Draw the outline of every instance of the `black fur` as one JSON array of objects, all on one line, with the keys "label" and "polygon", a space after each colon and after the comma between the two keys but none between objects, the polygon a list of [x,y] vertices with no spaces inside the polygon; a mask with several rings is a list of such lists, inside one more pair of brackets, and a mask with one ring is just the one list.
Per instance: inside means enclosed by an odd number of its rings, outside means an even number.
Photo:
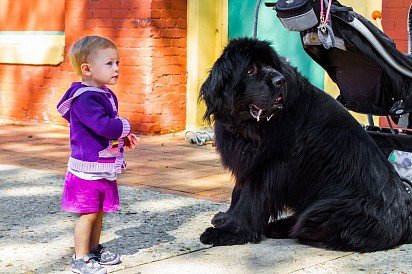
[{"label": "black fur", "polygon": [[[236,182],[232,195],[231,205],[227,212],[219,212],[212,220],[213,227],[207,228],[200,238],[202,244],[229,245],[259,242],[264,234],[268,237],[293,237],[306,244],[338,250],[368,252],[391,248],[401,244],[412,242],[412,198],[406,191],[398,175],[373,141],[354,118],[334,99],[311,84],[293,67],[273,50],[268,42],[245,38],[231,41],[213,67],[209,76],[201,87],[200,99],[204,100],[207,107],[204,119],[214,122],[216,147],[223,165],[232,172]],[[282,214],[291,212],[291,217],[277,221]]]}]

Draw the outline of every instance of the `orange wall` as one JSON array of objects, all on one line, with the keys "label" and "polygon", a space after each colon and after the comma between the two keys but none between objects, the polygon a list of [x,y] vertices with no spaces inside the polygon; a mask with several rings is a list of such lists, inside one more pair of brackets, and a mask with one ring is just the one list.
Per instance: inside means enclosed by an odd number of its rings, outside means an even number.
[{"label": "orange wall", "polygon": [[[105,0],[93,1],[65,0],[64,26],[66,38],[65,55],[69,46],[82,36],[91,34],[109,37],[118,45],[120,53],[120,77],[118,83],[112,87],[119,99],[119,109],[121,116],[129,118],[135,132],[146,134],[166,133],[185,129],[186,91],[186,60],[187,0]],[[56,104],[72,81],[78,80],[66,57],[64,62],[57,66],[9,65],[0,63],[0,118],[29,122],[66,124],[56,110]],[[16,3],[16,0],[6,1],[0,0],[0,10],[4,10],[4,4]],[[26,10],[27,15],[36,11]],[[49,4],[58,2],[50,0]]]},{"label": "orange wall", "polygon": [[29,31],[33,30],[38,31],[38,30],[45,31],[64,31],[64,10],[65,0],[56,0],[52,1],[48,0],[0,0],[0,31],[19,31],[24,30]]},{"label": "orange wall", "polygon": [[407,52],[408,46],[407,19],[409,7],[412,4],[410,0],[382,0],[382,24],[384,32],[390,37],[395,40],[397,45],[397,49],[405,53]]}]

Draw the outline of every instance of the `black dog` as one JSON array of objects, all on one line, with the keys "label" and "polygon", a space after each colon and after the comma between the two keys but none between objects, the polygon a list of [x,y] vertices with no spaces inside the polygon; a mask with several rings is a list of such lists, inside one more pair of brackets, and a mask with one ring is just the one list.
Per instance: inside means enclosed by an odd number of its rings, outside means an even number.
[{"label": "black dog", "polygon": [[[338,250],[369,252],[391,248],[401,244],[412,242],[412,198],[406,191],[399,177],[378,147],[346,109],[331,97],[311,84],[293,67],[273,50],[268,42],[245,38],[231,41],[213,67],[209,76],[201,87],[200,97],[206,104],[205,120],[214,121],[215,133],[215,143],[223,165],[232,172],[236,182],[232,195],[231,205],[227,212],[219,212],[212,220],[213,227],[207,228],[200,238],[202,244],[229,245],[260,242],[262,235],[275,238],[292,237],[305,244]],[[280,218],[283,213],[293,213],[287,218]]]}]

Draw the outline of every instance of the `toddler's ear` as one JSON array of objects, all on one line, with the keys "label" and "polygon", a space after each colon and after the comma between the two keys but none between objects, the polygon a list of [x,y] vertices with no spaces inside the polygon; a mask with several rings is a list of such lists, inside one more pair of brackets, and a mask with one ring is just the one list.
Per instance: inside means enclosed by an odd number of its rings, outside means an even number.
[{"label": "toddler's ear", "polygon": [[90,66],[86,63],[82,63],[84,64],[80,64],[82,65],[80,66],[82,74],[89,76],[91,75],[91,73]]}]

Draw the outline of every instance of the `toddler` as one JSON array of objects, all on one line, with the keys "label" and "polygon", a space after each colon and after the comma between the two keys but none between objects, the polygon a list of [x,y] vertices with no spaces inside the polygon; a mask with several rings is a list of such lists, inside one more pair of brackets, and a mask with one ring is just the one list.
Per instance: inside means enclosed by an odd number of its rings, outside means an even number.
[{"label": "toddler", "polygon": [[72,259],[71,270],[76,273],[92,273],[103,274],[108,272],[102,265],[112,265],[120,262],[119,254],[112,252],[100,244],[100,238],[104,213],[117,211],[120,207],[118,189],[116,180],[118,175],[125,166],[123,155],[125,148],[134,148],[139,140],[131,131],[131,127],[128,119],[118,117],[118,105],[117,96],[105,85],[115,85],[119,76],[119,60],[117,47],[111,40],[98,36],[86,36],[74,43],[69,52],[70,61],[77,73],[81,78],[81,82],[74,82],[57,105],[57,109],[70,124],[70,146],[71,150],[62,198],[62,210],[75,213],[79,216],[74,229],[74,243],[75,253]]}]

